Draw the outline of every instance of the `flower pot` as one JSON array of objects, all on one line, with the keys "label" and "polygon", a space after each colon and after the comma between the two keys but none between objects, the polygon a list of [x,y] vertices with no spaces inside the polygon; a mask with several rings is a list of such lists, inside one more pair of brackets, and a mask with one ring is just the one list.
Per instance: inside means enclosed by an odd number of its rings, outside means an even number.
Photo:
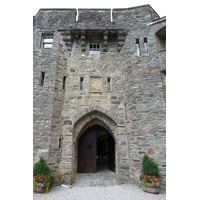
[{"label": "flower pot", "polygon": [[45,193],[46,189],[45,185],[41,183],[37,183],[34,191],[36,193]]},{"label": "flower pot", "polygon": [[154,186],[152,183],[146,182],[145,186],[146,184],[146,187],[143,186],[143,191],[154,194],[159,194],[159,186],[160,186],[159,182],[156,182]]}]

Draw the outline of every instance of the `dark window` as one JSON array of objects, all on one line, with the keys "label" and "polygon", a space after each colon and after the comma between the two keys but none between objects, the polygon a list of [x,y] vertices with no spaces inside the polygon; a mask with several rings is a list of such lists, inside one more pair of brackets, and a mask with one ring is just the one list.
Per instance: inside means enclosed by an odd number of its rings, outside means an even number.
[{"label": "dark window", "polygon": [[147,38],[144,38],[144,41],[145,53],[147,57],[149,53],[148,50]]},{"label": "dark window", "polygon": [[40,87],[41,85],[41,88],[44,84],[45,72],[41,72]]},{"label": "dark window", "polygon": [[162,28],[156,33],[156,40],[158,51],[161,51],[166,50],[166,26]]},{"label": "dark window", "polygon": [[100,52],[100,44],[98,43],[90,43],[90,54],[99,54]]},{"label": "dark window", "polygon": [[110,78],[107,78],[107,81],[108,91],[110,91]]},{"label": "dark window", "polygon": [[63,139],[61,138],[59,138],[59,148],[62,148],[62,143]]},{"label": "dark window", "polygon": [[90,46],[90,51],[100,51],[100,45],[97,43],[91,43]]},{"label": "dark window", "polygon": [[83,77],[81,77],[80,80],[80,90],[83,90]]},{"label": "dark window", "polygon": [[63,79],[63,84],[62,89],[65,90],[66,78],[66,76],[64,76]]},{"label": "dark window", "polygon": [[138,39],[137,37],[136,42],[137,56],[140,57],[141,55],[140,50],[139,37]]}]

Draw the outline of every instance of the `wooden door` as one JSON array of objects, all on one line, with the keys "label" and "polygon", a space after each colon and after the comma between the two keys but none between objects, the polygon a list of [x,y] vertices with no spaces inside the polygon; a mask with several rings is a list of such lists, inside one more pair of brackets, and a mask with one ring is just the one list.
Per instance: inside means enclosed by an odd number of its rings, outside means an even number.
[{"label": "wooden door", "polygon": [[115,172],[115,142],[112,136],[110,135],[108,135],[108,157],[109,155],[108,162],[108,169]]},{"label": "wooden door", "polygon": [[96,130],[95,128],[91,128],[86,133],[85,132],[79,140],[78,149],[78,163],[77,172],[80,173],[95,173],[96,171]]}]

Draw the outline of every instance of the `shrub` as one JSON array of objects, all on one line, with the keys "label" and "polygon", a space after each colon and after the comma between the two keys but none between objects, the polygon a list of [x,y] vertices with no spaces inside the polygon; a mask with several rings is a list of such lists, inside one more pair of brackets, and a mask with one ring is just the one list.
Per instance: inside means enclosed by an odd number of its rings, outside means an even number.
[{"label": "shrub", "polygon": [[36,163],[35,163],[33,171],[33,176],[35,176],[39,174],[40,173],[46,175],[50,175],[51,172],[49,167],[43,157],[40,157],[40,160]]},{"label": "shrub", "polygon": [[49,167],[43,157],[40,157],[40,160],[36,163],[35,163],[33,171],[33,189],[35,190],[37,182],[38,183],[42,183],[46,188],[46,193],[50,192],[49,191],[49,187],[51,180],[52,182],[53,177],[51,175],[51,171]]},{"label": "shrub", "polygon": [[142,165],[143,169],[143,173],[148,175],[153,176],[160,177],[159,173],[159,169],[157,164],[150,158],[149,157],[146,153],[145,153],[143,157]]}]

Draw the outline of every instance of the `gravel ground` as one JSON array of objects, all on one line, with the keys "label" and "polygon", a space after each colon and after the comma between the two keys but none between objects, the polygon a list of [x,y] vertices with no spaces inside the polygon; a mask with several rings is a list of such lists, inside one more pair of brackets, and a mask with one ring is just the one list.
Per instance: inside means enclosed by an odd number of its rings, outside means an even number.
[{"label": "gravel ground", "polygon": [[143,191],[141,187],[138,187],[134,185],[116,185],[112,186],[107,186],[83,187],[79,187],[75,186],[71,187],[70,186],[66,187],[62,187],[60,186],[54,187],[50,190],[48,194],[39,194],[33,193],[33,200],[97,200],[147,200],[166,200],[166,195],[164,194],[150,194]]}]

